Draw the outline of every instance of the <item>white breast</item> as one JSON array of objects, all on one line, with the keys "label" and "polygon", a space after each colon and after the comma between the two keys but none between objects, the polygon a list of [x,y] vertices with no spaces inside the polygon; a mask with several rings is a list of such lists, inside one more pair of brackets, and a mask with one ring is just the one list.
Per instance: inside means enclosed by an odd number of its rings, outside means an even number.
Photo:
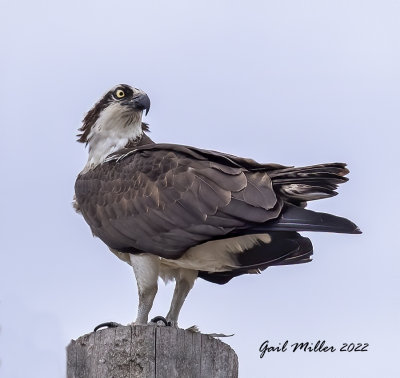
[{"label": "white breast", "polygon": [[89,152],[89,156],[88,161],[82,173],[84,173],[93,168],[104,161],[108,155],[125,147],[129,141],[134,140],[141,136],[143,132],[141,122],[142,112],[127,112],[118,102],[110,105],[102,111],[99,117],[93,126],[88,136]]}]

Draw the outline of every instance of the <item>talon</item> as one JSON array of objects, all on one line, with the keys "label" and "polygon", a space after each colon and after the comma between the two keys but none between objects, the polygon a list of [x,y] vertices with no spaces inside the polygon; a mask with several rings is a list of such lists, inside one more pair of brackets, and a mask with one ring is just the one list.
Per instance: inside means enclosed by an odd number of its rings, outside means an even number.
[{"label": "talon", "polygon": [[152,319],[151,318],[151,323],[156,323],[156,324],[160,321],[162,321],[163,322],[165,326],[171,326],[171,322],[167,321],[163,316],[157,316]]},{"label": "talon", "polygon": [[114,322],[106,322],[98,325],[94,328],[94,332],[102,328],[115,328],[119,326],[121,326],[121,324]]}]

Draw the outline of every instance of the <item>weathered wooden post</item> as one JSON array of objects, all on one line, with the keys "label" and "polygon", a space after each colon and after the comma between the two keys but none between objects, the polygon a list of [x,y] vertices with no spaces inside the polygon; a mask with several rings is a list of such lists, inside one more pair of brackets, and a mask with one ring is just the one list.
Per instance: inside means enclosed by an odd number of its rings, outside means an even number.
[{"label": "weathered wooden post", "polygon": [[238,377],[238,361],[236,353],[230,346],[210,336],[181,329],[149,325],[147,326],[122,326],[100,330],[80,337],[76,340],[72,340],[67,349],[67,378],[74,378],[146,378],[150,377],[165,378],[233,378]]}]

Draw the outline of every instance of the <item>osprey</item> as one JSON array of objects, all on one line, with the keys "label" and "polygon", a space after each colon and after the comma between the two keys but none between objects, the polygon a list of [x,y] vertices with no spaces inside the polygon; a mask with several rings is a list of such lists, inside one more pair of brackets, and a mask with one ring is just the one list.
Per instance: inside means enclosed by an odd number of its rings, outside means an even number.
[{"label": "osprey", "polygon": [[101,239],[113,253],[133,267],[137,282],[139,298],[138,312],[135,324],[146,324],[157,290],[158,276],[166,281],[174,279],[176,283],[170,309],[166,317],[167,323],[176,326],[181,308],[197,277],[219,284],[225,284],[234,277],[248,273],[259,273],[270,266],[295,264],[309,262],[313,251],[311,241],[300,235],[298,231],[317,231],[356,234],[361,232],[357,226],[347,219],[324,213],[314,212],[304,208],[307,202],[336,195],[336,186],[348,180],[344,176],[349,172],[343,163],[322,164],[298,168],[272,164],[262,164],[252,160],[214,151],[180,145],[155,143],[147,136],[148,126],[142,122],[143,112],[148,113],[150,106],[150,99],[142,90],[126,85],[118,85],[105,94],[84,117],[78,141],[90,146],[88,162],[77,178],[75,185],[75,208],[83,215],[93,234]]}]

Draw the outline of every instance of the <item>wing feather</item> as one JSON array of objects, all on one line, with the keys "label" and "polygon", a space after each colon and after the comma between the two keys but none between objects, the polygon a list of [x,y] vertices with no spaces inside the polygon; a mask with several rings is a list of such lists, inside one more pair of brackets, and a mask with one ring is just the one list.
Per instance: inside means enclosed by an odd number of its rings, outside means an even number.
[{"label": "wing feather", "polygon": [[190,247],[217,237],[223,237],[237,229],[243,229],[257,222],[263,222],[277,217],[282,206],[275,195],[270,178],[265,170],[252,172],[242,166],[232,157],[209,152],[195,151],[170,145],[153,149],[137,149],[122,159],[112,159],[90,171],[78,176],[75,187],[77,200],[83,214],[94,234],[102,239],[109,247],[122,251],[140,251],[154,253],[167,258],[178,258]]}]

